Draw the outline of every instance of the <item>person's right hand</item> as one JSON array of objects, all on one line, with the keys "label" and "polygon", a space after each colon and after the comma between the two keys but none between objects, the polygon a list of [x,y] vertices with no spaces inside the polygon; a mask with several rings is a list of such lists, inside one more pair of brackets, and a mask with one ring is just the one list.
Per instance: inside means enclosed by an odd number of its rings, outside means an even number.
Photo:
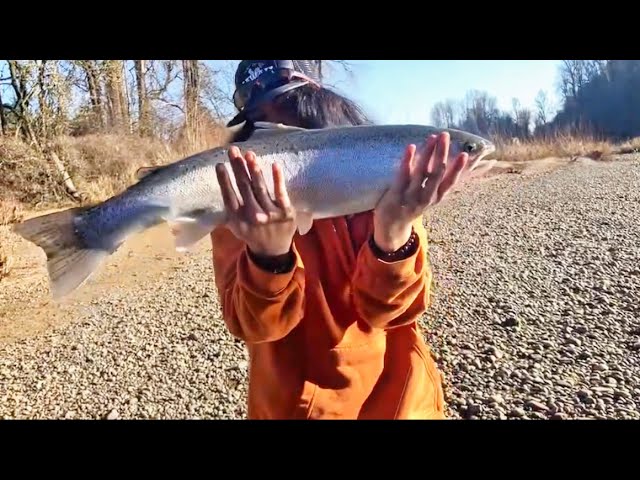
[{"label": "person's right hand", "polygon": [[260,256],[275,257],[289,253],[297,226],[295,220],[295,213],[287,193],[282,172],[275,163],[272,167],[275,199],[272,199],[267,189],[262,172],[257,164],[255,154],[249,150],[243,157],[238,147],[234,146],[229,149],[228,154],[238,189],[242,198],[240,202],[233,187],[227,170],[223,164],[216,165],[216,172],[227,214],[226,225],[239,239],[245,242],[252,253]]}]

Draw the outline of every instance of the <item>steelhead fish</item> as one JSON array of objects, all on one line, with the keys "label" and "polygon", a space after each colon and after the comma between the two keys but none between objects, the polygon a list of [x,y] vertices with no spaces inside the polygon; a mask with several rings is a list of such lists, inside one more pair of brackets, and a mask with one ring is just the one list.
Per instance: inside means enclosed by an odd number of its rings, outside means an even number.
[{"label": "steelhead fish", "polygon": [[[138,182],[119,194],[94,206],[72,208],[30,219],[13,227],[16,233],[43,249],[46,254],[50,288],[53,298],[65,296],[84,283],[104,259],[115,252],[130,236],[163,222],[171,222],[178,227],[174,232],[177,250],[184,251],[204,237],[225,220],[225,209],[215,170],[216,163],[224,163],[229,170],[234,189],[239,193],[227,154],[231,144],[202,152],[165,166],[141,169]],[[235,144],[243,151],[253,151],[261,168],[267,171],[275,161],[281,166],[289,196],[296,211],[296,220],[299,233],[304,236],[311,228],[313,220],[347,215],[372,210],[396,176],[405,149],[410,143],[421,145],[430,134],[449,131],[450,139],[449,163],[464,151],[469,154],[468,171],[487,170],[492,164],[481,159],[496,149],[490,141],[463,131],[416,125],[383,125],[351,126],[312,130],[262,123],[249,140]],[[273,196],[273,177],[265,174],[265,182]]]}]

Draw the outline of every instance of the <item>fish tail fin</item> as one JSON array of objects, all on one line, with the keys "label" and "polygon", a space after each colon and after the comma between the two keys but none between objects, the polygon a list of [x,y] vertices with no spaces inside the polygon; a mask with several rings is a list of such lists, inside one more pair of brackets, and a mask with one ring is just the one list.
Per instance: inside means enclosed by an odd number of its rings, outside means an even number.
[{"label": "fish tail fin", "polygon": [[80,207],[36,217],[15,225],[12,230],[25,239],[42,248],[46,255],[51,294],[56,299],[64,296],[77,288],[89,278],[103,259],[111,253],[101,249],[90,249],[77,234],[74,225],[74,219],[86,208]]}]

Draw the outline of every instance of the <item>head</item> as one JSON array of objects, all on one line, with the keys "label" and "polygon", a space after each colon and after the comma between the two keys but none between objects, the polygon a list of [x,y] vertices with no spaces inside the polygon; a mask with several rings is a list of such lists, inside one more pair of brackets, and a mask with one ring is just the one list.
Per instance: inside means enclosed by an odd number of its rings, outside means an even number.
[{"label": "head", "polygon": [[450,158],[455,158],[462,153],[468,153],[470,161],[479,161],[495,151],[495,145],[489,140],[474,134],[468,132],[455,129],[443,129],[450,134],[450,149],[449,154]]},{"label": "head", "polygon": [[235,78],[236,90],[234,94],[234,103],[239,112],[227,126],[233,126],[246,121],[244,128],[235,135],[234,141],[242,141],[249,137],[253,131],[253,123],[260,121],[279,123],[310,129],[318,129],[332,126],[347,125],[358,125],[371,123],[357,105],[352,101],[321,85],[318,73],[314,61],[304,60],[243,60],[238,66]]}]

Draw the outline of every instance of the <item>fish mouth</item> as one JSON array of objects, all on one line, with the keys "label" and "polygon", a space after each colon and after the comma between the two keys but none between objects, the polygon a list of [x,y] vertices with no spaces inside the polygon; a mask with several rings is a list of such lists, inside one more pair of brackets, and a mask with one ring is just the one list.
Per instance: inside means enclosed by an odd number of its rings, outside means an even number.
[{"label": "fish mouth", "polygon": [[491,143],[485,143],[483,144],[483,148],[482,150],[477,157],[476,160],[479,161],[485,158],[491,154],[496,152],[497,149],[495,145]]}]

